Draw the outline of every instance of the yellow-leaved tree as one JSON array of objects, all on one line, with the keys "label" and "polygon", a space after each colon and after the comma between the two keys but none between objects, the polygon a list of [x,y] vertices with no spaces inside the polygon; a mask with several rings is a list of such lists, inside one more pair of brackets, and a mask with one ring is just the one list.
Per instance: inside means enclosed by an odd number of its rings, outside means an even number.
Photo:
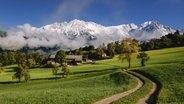
[{"label": "yellow-leaved tree", "polygon": [[130,68],[131,66],[131,61],[133,57],[133,56],[137,56],[137,55],[140,50],[140,48],[137,40],[131,38],[127,38],[123,40],[122,39],[120,47],[121,49],[121,53],[118,58],[123,61],[126,60],[128,61],[129,65],[128,67]]}]

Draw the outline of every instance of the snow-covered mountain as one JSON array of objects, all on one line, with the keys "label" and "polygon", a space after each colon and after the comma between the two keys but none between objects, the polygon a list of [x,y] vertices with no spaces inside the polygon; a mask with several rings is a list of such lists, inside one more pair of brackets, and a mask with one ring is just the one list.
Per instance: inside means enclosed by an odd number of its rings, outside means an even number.
[{"label": "snow-covered mountain", "polygon": [[142,23],[144,24],[139,25],[137,29],[129,31],[130,36],[131,36],[139,40],[147,40],[155,38],[160,38],[160,37],[169,33],[171,33],[175,32],[175,30],[167,26],[162,25],[162,24],[157,21],[149,21],[147,22]]},{"label": "snow-covered mountain", "polygon": [[0,37],[0,47],[4,49],[11,49],[15,50],[19,49],[23,47],[35,48],[46,47],[52,48],[53,47],[58,47],[64,49],[72,49],[82,47],[88,45],[93,45],[98,46],[98,45],[103,43],[107,43],[120,40],[127,37],[131,37],[135,38],[139,40],[146,40],[154,38],[158,38],[162,36],[175,31],[175,30],[169,27],[163,25],[156,21],[149,21],[139,25],[133,24],[134,23],[128,24],[124,24],[116,26],[105,26],[92,22],[87,22],[79,20],[74,20],[69,22],[55,23],[40,27],[39,28],[31,26],[30,24],[25,24],[17,27],[13,29],[9,29],[6,36],[4,37]]}]

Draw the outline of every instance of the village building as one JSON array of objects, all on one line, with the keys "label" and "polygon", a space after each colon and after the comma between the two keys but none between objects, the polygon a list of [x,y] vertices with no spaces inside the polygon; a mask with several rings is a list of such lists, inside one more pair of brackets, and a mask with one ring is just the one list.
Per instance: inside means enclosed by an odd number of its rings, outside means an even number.
[{"label": "village building", "polygon": [[67,63],[76,65],[82,63],[82,55],[67,55],[66,57],[66,61]]},{"label": "village building", "polygon": [[[68,64],[75,65],[83,63],[82,62],[82,55],[66,55],[66,63]],[[55,60],[56,53],[53,53],[48,56],[47,64],[54,63],[56,63]]]}]

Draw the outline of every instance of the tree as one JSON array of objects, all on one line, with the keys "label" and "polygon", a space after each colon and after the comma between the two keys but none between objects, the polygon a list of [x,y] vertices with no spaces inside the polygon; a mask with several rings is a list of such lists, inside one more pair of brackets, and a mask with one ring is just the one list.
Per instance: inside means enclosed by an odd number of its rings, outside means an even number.
[{"label": "tree", "polygon": [[7,55],[8,53],[8,57],[7,57],[9,61],[9,64],[15,64],[16,62],[15,56],[15,52],[8,52]]},{"label": "tree", "polygon": [[114,58],[115,52],[115,47],[113,43],[109,43],[107,46],[106,54],[112,58],[113,56]]},{"label": "tree", "polygon": [[24,64],[25,65],[19,64],[18,67],[17,67],[14,69],[15,73],[12,78],[14,79],[18,79],[20,83],[21,80],[23,76],[26,82],[30,79],[30,77],[29,71],[26,65]]},{"label": "tree", "polygon": [[98,49],[97,47],[96,54],[97,59],[102,59],[103,58],[103,54],[105,54],[105,53],[102,47],[99,47]]},{"label": "tree", "polygon": [[59,50],[61,51],[58,51],[55,57],[56,62],[61,63],[59,64],[63,64],[66,60],[66,54],[63,50]]},{"label": "tree", "polygon": [[63,73],[63,78],[66,74],[67,77],[70,73],[70,70],[67,65],[63,65],[62,69]]},{"label": "tree", "polygon": [[23,58],[22,59],[18,58],[19,59],[21,60],[18,60],[18,64],[20,64],[26,68],[29,69],[35,65],[36,63],[32,55],[33,54],[29,54],[28,56],[28,54],[24,56],[19,56]]},{"label": "tree", "polygon": [[87,55],[88,58],[92,60],[94,59],[98,59],[98,57],[100,57],[97,53],[97,52],[93,50],[94,51],[89,51]]},{"label": "tree", "polygon": [[83,51],[81,47],[78,49],[77,55],[83,55]]},{"label": "tree", "polygon": [[148,41],[144,41],[141,45],[141,49],[144,51],[148,50],[159,49],[173,47],[184,46],[184,35],[180,34],[179,30],[178,32],[177,30],[175,33],[170,33],[167,35],[163,36],[159,39],[152,39]]},{"label": "tree", "polygon": [[161,41],[161,45],[160,48],[166,48],[171,46],[172,44],[172,40],[168,38],[166,37],[168,36],[162,36],[160,40]]},{"label": "tree", "polygon": [[95,50],[95,47],[92,45],[88,45],[90,46],[86,46],[81,49],[84,51],[88,51]]},{"label": "tree", "polygon": [[52,64],[52,68],[53,66],[52,70],[53,76],[54,74],[56,78],[57,76],[57,74],[59,69],[59,65],[55,64]]},{"label": "tree", "polygon": [[115,52],[116,54],[120,54],[122,51],[120,47],[121,47],[121,45],[119,41],[116,41],[114,45],[115,45]]},{"label": "tree", "polygon": [[17,64],[21,64],[22,62],[26,60],[26,56],[25,53],[21,52],[17,52],[15,56],[16,62]]},{"label": "tree", "polygon": [[87,51],[94,50],[96,48],[92,45],[90,45],[89,44],[88,49]]},{"label": "tree", "polygon": [[0,75],[3,70],[2,64],[0,62]]},{"label": "tree", "polygon": [[9,51],[11,52],[7,51],[3,51],[5,52],[1,52],[0,55],[0,62],[4,65],[9,65],[17,63],[16,62],[15,57],[15,53],[17,52],[13,52]]},{"label": "tree", "polygon": [[104,54],[105,54],[105,52],[106,48],[104,42],[103,44],[99,46],[96,50],[96,54],[95,52],[96,55],[95,55],[97,59],[102,59]]},{"label": "tree", "polygon": [[28,58],[27,63],[28,68],[34,67],[32,66],[36,64],[36,63],[34,59],[32,58]]},{"label": "tree", "polygon": [[138,54],[137,58],[140,59],[141,59],[141,65],[144,66],[145,66],[145,62],[149,60],[149,57],[147,53],[143,52],[142,52]]},{"label": "tree", "polygon": [[35,60],[35,64],[39,64],[39,66],[42,62],[44,58],[45,57],[38,52],[33,53],[31,55],[32,59],[34,59]]},{"label": "tree", "polygon": [[131,66],[131,60],[133,55],[138,53],[138,52],[140,49],[138,42],[138,41],[135,40],[130,38],[128,38],[124,40],[121,42],[121,47],[120,48],[122,49],[122,53],[119,55],[119,59],[123,61],[126,60],[128,61],[129,65],[128,67],[130,68]]},{"label": "tree", "polygon": [[2,60],[3,58],[2,64],[5,65],[9,65],[10,61],[8,59],[8,53],[7,52],[3,52],[2,55]]}]

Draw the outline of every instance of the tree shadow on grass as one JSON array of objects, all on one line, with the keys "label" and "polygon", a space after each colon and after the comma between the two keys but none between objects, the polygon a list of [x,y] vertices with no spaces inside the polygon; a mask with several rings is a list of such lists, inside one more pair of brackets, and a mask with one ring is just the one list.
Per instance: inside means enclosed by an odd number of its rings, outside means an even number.
[{"label": "tree shadow on grass", "polygon": [[[110,68],[108,69],[96,70],[82,71],[75,72],[71,72],[72,75],[84,74],[88,74],[97,72],[101,72],[108,71],[117,70],[117,68]],[[63,73],[59,73],[56,75],[63,75]]]},{"label": "tree shadow on grass", "polygon": [[160,65],[173,64],[184,64],[184,62],[178,61],[174,61],[176,62],[163,62],[159,63],[161,62],[156,62],[148,63],[148,65]]},{"label": "tree shadow on grass", "polygon": [[[31,79],[27,82],[31,81],[42,80],[55,80],[63,78],[61,77],[52,77],[48,78],[39,78],[35,79]],[[23,81],[18,82],[20,81],[12,81],[0,82],[0,84],[15,84],[22,83],[26,83],[26,81],[22,80]]]},{"label": "tree shadow on grass", "polygon": [[[37,78],[29,80],[32,81],[47,80],[62,80],[60,79],[69,80],[73,80],[77,79],[75,80],[82,78],[90,77],[104,74],[109,73],[113,71],[117,70],[117,68],[111,68],[109,69],[97,70],[89,71],[75,72],[71,74],[73,75],[77,75],[79,76],[75,76],[70,78],[62,77],[62,75],[61,77],[62,73],[58,73],[55,77],[53,76],[54,77],[44,78]],[[16,81],[8,81],[4,82],[0,82],[0,84],[12,84],[19,83],[23,83],[26,81],[20,81],[22,82]]]},{"label": "tree shadow on grass", "polygon": [[0,82],[0,84],[13,84],[20,83],[22,82],[16,81],[7,81],[5,82]]},{"label": "tree shadow on grass", "polygon": [[14,72],[14,69],[18,67],[17,66],[13,66],[11,67],[5,68],[4,72]]}]

